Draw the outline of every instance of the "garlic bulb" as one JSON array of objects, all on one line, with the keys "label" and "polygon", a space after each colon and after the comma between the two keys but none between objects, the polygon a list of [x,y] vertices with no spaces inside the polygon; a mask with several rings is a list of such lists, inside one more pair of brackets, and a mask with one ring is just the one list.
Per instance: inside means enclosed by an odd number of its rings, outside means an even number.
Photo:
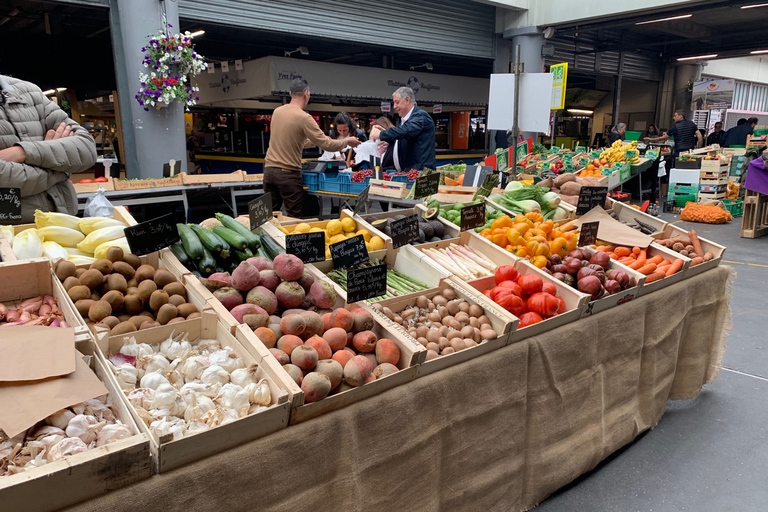
[{"label": "garlic bulb", "polygon": [[139,408],[147,409],[151,408],[151,403],[154,398],[155,394],[155,390],[148,388],[137,388],[130,392],[127,396],[128,400],[134,407]]},{"label": "garlic bulb", "polygon": [[250,403],[260,405],[269,406],[271,402],[271,393],[267,379],[262,379],[257,383],[249,383],[244,389],[248,394]]},{"label": "garlic bulb", "polygon": [[200,380],[205,384],[209,384],[213,385],[218,384],[223,385],[229,382],[229,372],[225,370],[225,369],[218,365],[213,365],[205,369],[201,375]]},{"label": "garlic bulb", "polygon": [[191,344],[186,339],[182,341],[176,341],[171,337],[161,343],[159,351],[169,359],[172,360],[182,356],[186,352],[191,350]]},{"label": "garlic bulb", "polygon": [[186,404],[177,390],[170,384],[162,384],[157,389],[151,404],[151,409],[167,409],[172,416],[179,416],[183,415],[186,408]]},{"label": "garlic bulb", "polygon": [[228,347],[212,353],[209,357],[210,365],[217,365],[225,369],[229,373],[230,373],[239,368],[244,367],[244,362],[233,353],[231,348]]},{"label": "garlic bulb", "polygon": [[64,430],[60,428],[53,426],[46,425],[38,428],[31,433],[29,437],[33,439],[38,441],[42,438],[46,436],[53,435],[59,435],[64,436],[65,434]]},{"label": "garlic bulb", "polygon": [[210,427],[213,428],[239,419],[239,414],[233,409],[226,409],[218,406],[217,408],[207,412],[202,420]]},{"label": "garlic bulb", "polygon": [[66,429],[68,424],[71,419],[75,417],[74,413],[68,409],[63,409],[49,416],[45,419],[45,423],[61,429],[62,431]]},{"label": "garlic bulb", "polygon": [[185,383],[184,377],[181,372],[177,370],[173,370],[167,374],[167,378],[169,381],[175,388],[180,389]]},{"label": "garlic bulb", "polygon": [[136,367],[126,363],[116,367],[112,365],[113,372],[117,379],[120,386],[123,391],[129,391],[135,388],[138,377],[138,371]]},{"label": "garlic bulb", "polygon": [[145,371],[145,373],[157,372],[163,374],[166,372],[170,363],[164,355],[160,354],[152,354],[137,358],[137,368]]},{"label": "garlic bulb", "polygon": [[149,427],[151,432],[159,439],[167,435],[172,435],[174,441],[183,438],[186,426],[183,420],[176,418],[168,420],[164,419],[155,421]]},{"label": "garlic bulb", "polygon": [[194,419],[188,423],[187,430],[186,428],[185,434],[189,435],[210,430],[210,427],[201,419]]},{"label": "garlic bulb", "polygon": [[53,445],[61,441],[66,438],[65,432],[64,434],[63,430],[61,434],[53,434],[47,435],[43,437],[39,437],[37,440],[44,446],[46,450],[50,450]]},{"label": "garlic bulb", "polygon": [[188,405],[184,413],[184,418],[188,423],[194,421],[202,421],[202,419],[207,412],[216,408],[215,403],[209,397],[201,396],[196,397],[192,395],[193,402]]},{"label": "garlic bulb", "polygon": [[68,437],[53,445],[47,451],[47,460],[51,462],[62,459],[61,458],[83,452],[88,449],[87,445],[78,437]]},{"label": "garlic bulb", "polygon": [[180,370],[183,375],[186,382],[188,383],[197,379],[199,379],[203,372],[209,365],[208,357],[198,355],[187,358],[181,366]]},{"label": "garlic bulb", "polygon": [[258,366],[255,362],[246,368],[238,368],[231,372],[230,378],[231,382],[242,387],[244,387],[248,384],[257,382],[256,375],[258,370]]},{"label": "garlic bulb", "polygon": [[239,416],[244,416],[250,406],[250,402],[248,392],[241,387],[231,383],[228,383],[223,386],[216,400],[219,404],[228,409],[233,409],[237,412]]},{"label": "garlic bulb", "polygon": [[86,445],[96,441],[98,433],[105,424],[106,426],[106,422],[100,422],[93,416],[78,414],[70,421],[66,429],[66,433],[68,437],[79,437]]},{"label": "garlic bulb", "polygon": [[155,419],[145,408],[140,407],[136,407],[136,411],[139,417],[148,428]]},{"label": "garlic bulb", "polygon": [[221,346],[218,340],[212,339],[206,340],[201,340],[197,343],[195,348],[202,354],[206,352],[209,354],[221,349]]},{"label": "garlic bulb", "polygon": [[155,353],[151,346],[143,343],[139,344],[135,338],[136,337],[132,337],[120,348],[119,353],[126,355],[132,356],[136,358],[143,356],[150,356]]},{"label": "garlic bulb", "polygon": [[104,426],[98,433],[96,446],[103,446],[107,444],[131,437],[132,433],[131,429],[126,425],[118,423],[110,424]]},{"label": "garlic bulb", "polygon": [[82,402],[71,406],[72,411],[76,414],[74,415],[80,415],[85,413],[86,408],[86,404]]},{"label": "garlic bulb", "polygon": [[266,406],[261,405],[257,404],[252,404],[249,409],[247,415],[249,415],[268,409],[268,407]]},{"label": "garlic bulb", "polygon": [[112,410],[102,401],[97,399],[90,399],[83,402],[85,406],[85,413],[94,416],[99,420],[107,421],[110,423],[114,423],[116,419]]},{"label": "garlic bulb", "polygon": [[149,388],[155,390],[160,386],[164,384],[170,384],[168,380],[164,376],[159,373],[155,372],[145,374],[140,383],[140,387],[145,388]]},{"label": "garlic bulb", "polygon": [[197,382],[192,382],[184,385],[180,390],[182,396],[188,404],[192,403],[191,397],[198,395],[205,396],[211,398],[215,398],[219,393],[221,386],[220,384],[205,384]]}]

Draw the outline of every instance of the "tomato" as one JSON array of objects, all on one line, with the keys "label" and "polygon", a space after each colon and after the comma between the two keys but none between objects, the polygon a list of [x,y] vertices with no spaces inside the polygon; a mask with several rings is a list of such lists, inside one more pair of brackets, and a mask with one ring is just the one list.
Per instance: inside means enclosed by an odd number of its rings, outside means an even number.
[{"label": "tomato", "polygon": [[556,297],[548,293],[540,292],[532,295],[527,302],[528,309],[532,312],[539,314],[542,318],[548,318],[556,315],[560,305]]},{"label": "tomato", "polygon": [[532,264],[538,268],[540,268],[546,270],[547,262],[548,261],[546,256],[540,255],[536,255],[538,256],[532,256],[530,259],[531,264]]},{"label": "tomato", "polygon": [[535,274],[522,274],[518,279],[517,283],[525,294],[533,294],[542,291],[543,281],[541,277]]},{"label": "tomato", "polygon": [[567,309],[566,303],[562,297],[556,297],[559,303],[559,307],[557,311],[557,314],[561,314],[565,312]]},{"label": "tomato", "polygon": [[536,323],[543,321],[543,318],[538,314],[534,312],[526,312],[519,316],[520,321],[518,327],[519,328],[523,328]]},{"label": "tomato", "polygon": [[503,215],[493,221],[492,226],[491,224],[492,229],[503,228],[508,228],[512,227],[513,223],[509,216]]},{"label": "tomato", "polygon": [[523,237],[518,230],[512,228],[507,231],[506,236],[508,243],[512,245],[524,245],[525,241]]},{"label": "tomato", "polygon": [[101,183],[110,181],[106,178],[107,177],[102,176],[94,179],[93,181],[96,182]]},{"label": "tomato", "polygon": [[518,271],[514,267],[513,265],[503,265],[498,267],[495,273],[495,281],[497,285],[498,285],[505,281],[516,281],[519,275]]},{"label": "tomato", "polygon": [[504,288],[511,290],[513,294],[518,296],[522,296],[522,288],[516,283],[512,281],[505,281],[501,283],[500,282],[499,287]]},{"label": "tomato", "polygon": [[556,297],[557,293],[557,289],[555,284],[550,282],[544,282],[543,284],[542,291],[550,294]]},{"label": "tomato", "polygon": [[499,304],[499,305],[516,316],[518,316],[524,312],[525,304],[521,298],[513,294],[509,294],[495,301]]},{"label": "tomato", "polygon": [[511,251],[513,255],[519,258],[526,258],[528,255],[527,249],[523,246],[519,245],[515,247],[513,251]]},{"label": "tomato", "polygon": [[79,183],[84,184],[94,183],[94,180],[92,179],[82,179],[84,180],[80,180]]}]

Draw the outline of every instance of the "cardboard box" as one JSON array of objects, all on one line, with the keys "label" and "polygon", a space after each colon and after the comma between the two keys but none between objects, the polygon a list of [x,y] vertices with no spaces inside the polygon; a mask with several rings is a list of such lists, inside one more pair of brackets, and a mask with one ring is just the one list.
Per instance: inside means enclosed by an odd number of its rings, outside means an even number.
[{"label": "cardboard box", "polygon": [[674,168],[670,171],[669,178],[670,183],[698,184],[700,177],[700,171],[697,169],[682,169]]}]

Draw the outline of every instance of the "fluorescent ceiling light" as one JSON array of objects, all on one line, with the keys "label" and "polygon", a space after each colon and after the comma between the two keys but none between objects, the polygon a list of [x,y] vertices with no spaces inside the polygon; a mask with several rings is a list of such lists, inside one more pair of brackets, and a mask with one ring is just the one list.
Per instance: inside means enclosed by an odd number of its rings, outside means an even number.
[{"label": "fluorescent ceiling light", "polygon": [[683,15],[677,16],[664,18],[647,21],[639,22],[636,23],[636,25],[650,24],[653,23],[669,21],[689,18],[693,16],[693,14],[685,14],[687,15]]},{"label": "fluorescent ceiling light", "polygon": [[761,4],[756,4],[744,6],[741,6],[741,9],[748,9],[762,7],[768,7],[768,3],[763,3]]},{"label": "fluorescent ceiling light", "polygon": [[65,91],[68,89],[65,87],[58,87],[60,88],[56,88],[56,91],[60,92]]},{"label": "fluorescent ceiling light", "polygon": [[54,89],[48,89],[50,90],[43,91],[43,94],[47,96],[52,95],[56,93],[56,90]]},{"label": "fluorescent ceiling light", "polygon": [[200,36],[204,34],[205,34],[205,30],[200,30],[193,32],[188,36],[192,38]]},{"label": "fluorescent ceiling light", "polygon": [[719,54],[707,54],[709,55],[691,56],[693,57],[678,58],[677,61],[701,60],[708,59],[716,58]]},{"label": "fluorescent ceiling light", "polygon": [[567,109],[567,112],[575,114],[580,114],[589,115],[593,114],[593,110],[573,109]]},{"label": "fluorescent ceiling light", "polygon": [[749,52],[752,54],[768,54],[768,50],[758,50],[754,51]]}]

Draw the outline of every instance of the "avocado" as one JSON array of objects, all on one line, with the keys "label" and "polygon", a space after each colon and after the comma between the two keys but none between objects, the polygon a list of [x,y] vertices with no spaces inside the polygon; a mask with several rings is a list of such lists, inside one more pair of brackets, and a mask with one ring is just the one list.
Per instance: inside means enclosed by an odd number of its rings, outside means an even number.
[{"label": "avocado", "polygon": [[393,220],[401,220],[407,217],[404,215],[400,214],[393,217]]},{"label": "avocado", "polygon": [[433,230],[433,236],[438,237],[442,237],[445,233],[445,227],[443,223],[436,219],[434,220],[430,220],[429,223]]},{"label": "avocado", "polygon": [[424,214],[424,218],[428,220],[434,219],[438,217],[439,211],[437,208],[428,208]]},{"label": "avocado", "polygon": [[420,229],[425,232],[425,238],[427,239],[431,239],[434,235],[434,228],[429,223],[425,223],[420,225]]},{"label": "avocado", "polygon": [[438,237],[433,237],[428,241],[431,242],[438,242],[442,241],[442,239]]},{"label": "avocado", "polygon": [[419,241],[422,243],[426,241],[426,236],[425,232],[421,229],[419,229]]},{"label": "avocado", "polygon": [[384,218],[386,219],[377,219],[371,222],[371,224],[374,228],[379,229],[383,229],[388,223],[388,219]]},{"label": "avocado", "polygon": [[442,238],[442,240],[449,240],[453,238],[455,238],[450,234],[444,234]]}]

